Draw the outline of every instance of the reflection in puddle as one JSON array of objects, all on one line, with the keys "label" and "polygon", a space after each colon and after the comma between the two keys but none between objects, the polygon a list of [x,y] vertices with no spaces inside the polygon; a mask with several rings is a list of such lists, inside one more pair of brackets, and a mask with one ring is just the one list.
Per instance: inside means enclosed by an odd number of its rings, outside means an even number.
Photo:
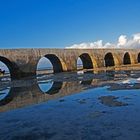
[{"label": "reflection in puddle", "polygon": [[85,85],[91,85],[93,80],[92,79],[90,80],[86,80],[80,81],[80,84],[87,86]]},{"label": "reflection in puddle", "polygon": [[[7,73],[4,76],[0,76],[0,101],[3,100],[9,93],[10,92],[10,82],[11,82],[10,74],[9,73],[8,74]],[[7,75],[6,75],[7,74]]]},{"label": "reflection in puddle", "polygon": [[45,93],[51,89],[54,82],[52,80],[48,80],[46,81],[39,81],[38,83],[39,87],[43,93]]},{"label": "reflection in puddle", "polygon": [[[126,75],[125,71],[115,72],[117,71],[108,71],[107,73],[103,73],[95,74],[92,72],[85,72],[79,75],[74,73],[68,73],[70,74],[65,73],[53,75],[43,76],[37,78],[33,83],[30,81],[23,81],[25,82],[24,86],[19,82],[15,82],[14,84],[10,84],[13,86],[9,89],[10,85],[9,85],[5,82],[1,82],[0,87],[1,89],[5,89],[0,91],[0,106],[2,106],[2,110],[0,107],[0,112],[3,111],[7,111],[5,110],[12,109],[27,106],[31,104],[34,104],[48,101],[49,100],[55,99],[66,96],[71,95],[76,93],[80,93],[89,89],[95,89],[98,87],[103,87],[107,86],[107,90],[109,91],[113,91],[131,89],[131,90],[136,89],[140,89],[140,83],[139,81],[140,73],[133,71],[133,75],[134,73],[136,78],[126,77],[124,76]],[[99,99],[104,103],[109,100],[109,103],[112,102],[118,105],[119,104],[115,98],[111,97],[105,97]],[[132,72],[127,72],[127,74]],[[33,84],[28,84],[31,83]]]},{"label": "reflection in puddle", "polygon": [[84,71],[82,70],[78,71],[77,72],[78,75],[83,75],[84,73]]},{"label": "reflection in puddle", "polygon": [[111,70],[107,70],[106,73],[107,76],[113,78],[114,78],[115,74],[115,71]]},{"label": "reflection in puddle", "polygon": [[50,80],[51,81],[43,82],[39,82],[39,84],[38,84],[41,91],[46,94],[52,95],[58,93],[61,88],[62,88],[63,82],[58,82]]},{"label": "reflection in puddle", "polygon": [[121,82],[119,83],[121,84],[133,84],[140,83],[140,78],[134,79],[135,78],[130,78],[125,80]]},{"label": "reflection in puddle", "polygon": [[53,82],[52,88],[51,88],[46,92],[45,93],[52,95],[58,93],[62,87],[63,83],[64,82]]},{"label": "reflection in puddle", "polygon": [[0,101],[4,99],[9,93],[10,89],[8,86],[6,89],[0,90]]}]

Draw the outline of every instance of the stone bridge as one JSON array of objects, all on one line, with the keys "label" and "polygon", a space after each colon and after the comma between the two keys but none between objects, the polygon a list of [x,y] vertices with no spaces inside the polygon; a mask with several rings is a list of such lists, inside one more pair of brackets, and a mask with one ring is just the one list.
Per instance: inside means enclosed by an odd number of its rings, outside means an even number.
[{"label": "stone bridge", "polygon": [[80,57],[83,63],[83,68],[86,69],[90,69],[103,67],[114,66],[114,67],[122,65],[131,64],[135,64],[140,63],[140,49],[1,49],[0,52],[0,61],[1,61],[6,64],[9,69],[11,76],[12,80],[16,79],[20,79],[33,76],[36,76],[37,65],[39,61],[42,57],[45,57],[49,59],[53,66],[53,69],[55,73],[60,72],[72,71],[76,71],[77,69],[77,61],[79,57]]}]

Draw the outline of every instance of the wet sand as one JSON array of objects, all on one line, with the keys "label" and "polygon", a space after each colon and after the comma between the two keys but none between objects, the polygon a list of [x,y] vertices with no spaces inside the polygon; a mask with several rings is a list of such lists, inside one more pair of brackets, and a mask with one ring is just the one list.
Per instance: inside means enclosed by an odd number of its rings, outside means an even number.
[{"label": "wet sand", "polygon": [[[125,140],[123,139],[132,140],[139,140],[140,136],[140,99],[140,72],[138,68],[135,70],[129,68],[121,70],[109,70],[101,71],[97,73],[84,71],[68,73],[52,74],[51,75],[45,74],[38,75],[37,79],[35,79],[16,81],[2,80],[0,87],[1,91],[0,100],[0,139],[3,140],[40,140],[70,140],[68,139],[77,140]],[[5,90],[8,86],[7,94]]]}]

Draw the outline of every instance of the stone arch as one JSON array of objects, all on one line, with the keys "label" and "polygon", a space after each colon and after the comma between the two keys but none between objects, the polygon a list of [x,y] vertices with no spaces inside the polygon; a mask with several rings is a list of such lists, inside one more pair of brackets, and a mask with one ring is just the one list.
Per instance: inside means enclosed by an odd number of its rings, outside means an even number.
[{"label": "stone arch", "polygon": [[8,68],[10,73],[11,79],[12,81],[12,79],[16,79],[16,72],[17,68],[16,64],[12,62],[8,59],[2,56],[0,56],[0,61],[4,63]]},{"label": "stone arch", "polygon": [[129,53],[127,51],[124,55],[123,59],[123,63],[124,65],[131,64],[131,57]]},{"label": "stone arch", "polygon": [[65,63],[61,58],[54,54],[47,54],[43,57],[46,57],[51,63],[52,64],[54,73],[59,73],[60,72],[67,71],[67,68]]},{"label": "stone arch", "polygon": [[91,56],[87,53],[84,53],[79,56],[79,57],[82,61],[83,65],[83,69],[93,69],[93,60]]},{"label": "stone arch", "polygon": [[140,53],[138,53],[137,60],[138,63],[140,63]]},{"label": "stone arch", "polygon": [[106,67],[111,66],[115,66],[115,61],[113,56],[112,53],[110,53],[110,52],[106,54],[104,58],[105,65]]}]

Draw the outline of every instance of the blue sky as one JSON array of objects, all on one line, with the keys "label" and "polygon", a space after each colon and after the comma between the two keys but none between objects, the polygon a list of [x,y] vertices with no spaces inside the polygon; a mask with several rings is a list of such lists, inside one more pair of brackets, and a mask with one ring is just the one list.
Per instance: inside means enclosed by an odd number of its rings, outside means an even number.
[{"label": "blue sky", "polygon": [[107,42],[115,42],[118,37],[122,34],[125,34],[129,36],[135,33],[140,32],[140,0],[0,0],[0,48],[36,48],[42,47],[53,48],[63,48],[72,45],[76,43],[86,42],[90,42],[95,41],[101,39]]}]

